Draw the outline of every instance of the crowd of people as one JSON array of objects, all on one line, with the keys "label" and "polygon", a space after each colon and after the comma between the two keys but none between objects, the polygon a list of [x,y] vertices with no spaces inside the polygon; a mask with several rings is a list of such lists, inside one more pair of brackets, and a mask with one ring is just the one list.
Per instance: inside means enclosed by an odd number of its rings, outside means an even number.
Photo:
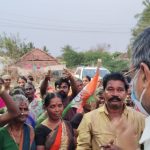
[{"label": "crowd of people", "polygon": [[[64,110],[72,101],[92,80],[89,76],[85,76],[82,80],[76,78],[66,69],[64,69],[64,75],[55,81],[54,86],[52,86],[50,72],[47,73],[38,87],[34,87],[34,78],[31,76],[27,77],[23,76],[19,76],[16,82],[17,85],[12,87],[12,80],[10,75],[3,75],[0,79],[0,141],[0,150],[79,150],[141,150],[150,150],[150,133],[149,135],[150,121],[149,117],[150,111],[150,102],[149,98],[150,94],[150,28],[147,28],[140,34],[133,44],[132,49],[132,56],[131,67],[126,74],[115,72],[105,75],[103,79],[99,78],[94,94],[92,95],[92,101],[87,100],[83,107],[82,112],[78,112],[76,107],[71,107],[67,112],[63,118],[62,114]],[[80,98],[82,102],[82,97],[80,97]]]}]

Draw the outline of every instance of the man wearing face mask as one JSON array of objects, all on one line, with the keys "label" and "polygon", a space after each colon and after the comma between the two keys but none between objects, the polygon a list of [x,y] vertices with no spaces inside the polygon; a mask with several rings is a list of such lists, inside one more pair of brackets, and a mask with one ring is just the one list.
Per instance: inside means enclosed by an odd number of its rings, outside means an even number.
[{"label": "man wearing face mask", "polygon": [[133,82],[133,94],[131,94],[135,96],[137,106],[139,110],[147,115],[147,117],[145,123],[145,128],[142,136],[139,142],[142,143],[144,143],[144,150],[150,150],[150,109],[150,68],[150,28],[147,28],[139,35],[133,44],[132,53],[132,67],[134,70],[135,74]]},{"label": "man wearing face mask", "polygon": [[[138,110],[147,115],[147,117],[145,121],[145,127],[142,135],[140,140],[139,141],[140,144],[144,144],[144,150],[150,150],[150,27],[146,29],[137,37],[132,46],[132,64],[131,71],[133,78],[132,82],[132,86],[131,97],[135,104]],[[136,150],[136,149],[133,144],[128,145],[130,144],[128,143],[134,143],[133,139],[130,137],[132,136],[131,129],[129,125],[128,125],[120,132],[122,132],[120,140],[120,142],[124,142],[124,146],[123,148],[127,150],[131,149],[132,150]],[[118,125],[118,130],[122,129],[121,128],[121,124],[119,127]],[[114,148],[110,150],[117,150],[117,148]],[[108,150],[106,147],[104,150]]]},{"label": "man wearing face mask", "polygon": [[131,91],[131,98],[135,105],[135,109],[138,111],[139,111],[145,115],[148,116],[148,113],[145,108],[144,108],[142,103],[143,97],[146,91],[146,89],[145,87],[139,96],[139,99],[137,96],[136,85],[138,81],[137,82],[139,72],[141,70],[139,70],[137,71],[136,71],[134,76],[132,80]]},{"label": "man wearing face mask", "polygon": [[126,122],[122,122],[124,125],[127,121],[128,122],[134,127],[134,130],[136,134],[135,142],[137,143],[135,145],[136,149],[139,145],[138,144],[139,139],[144,128],[144,120],[145,118],[143,114],[125,105],[125,99],[127,95],[128,85],[123,75],[119,73],[110,73],[112,74],[107,74],[103,79],[103,84],[105,101],[104,105],[97,109],[85,114],[78,129],[78,134],[79,132],[77,143],[77,150],[99,150],[101,146],[101,148],[108,148],[109,144],[108,145],[109,141],[113,146],[113,144],[121,146],[123,144],[119,142],[119,138],[122,133],[114,130],[112,124],[120,119]]}]

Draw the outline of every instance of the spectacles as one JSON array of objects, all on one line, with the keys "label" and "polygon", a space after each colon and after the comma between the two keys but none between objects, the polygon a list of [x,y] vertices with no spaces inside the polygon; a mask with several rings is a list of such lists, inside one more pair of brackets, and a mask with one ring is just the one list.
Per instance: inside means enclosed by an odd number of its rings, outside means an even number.
[{"label": "spectacles", "polygon": [[128,71],[129,72],[124,73],[124,75],[125,77],[129,75],[132,76],[133,74],[134,71],[135,73],[136,68],[133,68]]}]

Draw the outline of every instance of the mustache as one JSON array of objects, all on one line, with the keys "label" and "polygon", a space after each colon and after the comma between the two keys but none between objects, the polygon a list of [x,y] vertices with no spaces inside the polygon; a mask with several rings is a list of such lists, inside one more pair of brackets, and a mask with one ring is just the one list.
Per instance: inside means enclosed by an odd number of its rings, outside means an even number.
[{"label": "mustache", "polygon": [[60,91],[58,92],[62,98],[66,98],[67,96],[67,95],[64,91]]},{"label": "mustache", "polygon": [[110,102],[115,100],[120,101],[122,100],[117,96],[113,96],[109,99],[107,100],[110,101]]}]

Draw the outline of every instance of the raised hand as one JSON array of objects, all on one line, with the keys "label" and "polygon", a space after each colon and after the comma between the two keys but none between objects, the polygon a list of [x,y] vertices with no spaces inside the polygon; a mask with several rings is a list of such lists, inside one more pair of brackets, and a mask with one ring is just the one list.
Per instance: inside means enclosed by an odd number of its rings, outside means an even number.
[{"label": "raised hand", "polygon": [[70,79],[72,77],[72,73],[67,69],[65,68],[64,67],[63,72],[64,77]]},{"label": "raised hand", "polygon": [[51,75],[51,71],[49,69],[45,76],[45,80],[48,81],[50,81]]},{"label": "raised hand", "polygon": [[104,145],[100,146],[100,150],[123,150],[117,146],[113,144],[115,142],[112,140],[106,145]]}]

